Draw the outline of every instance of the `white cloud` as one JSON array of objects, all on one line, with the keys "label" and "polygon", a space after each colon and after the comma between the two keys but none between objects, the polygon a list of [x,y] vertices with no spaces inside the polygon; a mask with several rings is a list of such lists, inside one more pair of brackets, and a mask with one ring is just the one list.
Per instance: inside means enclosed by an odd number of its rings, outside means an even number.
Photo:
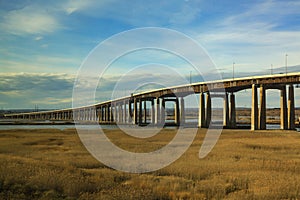
[{"label": "white cloud", "polygon": [[71,96],[70,98],[58,98],[50,97],[46,97],[44,98],[33,100],[30,102],[33,104],[38,104],[42,105],[46,103],[49,105],[49,104],[52,105],[67,104],[71,105],[72,100]]},{"label": "white cloud", "polygon": [[[0,24],[1,29],[12,34],[18,35],[29,34],[37,34],[50,33],[62,27],[61,25],[55,17],[41,7],[33,6],[28,6],[18,10],[13,10],[8,12],[4,15]],[[43,39],[40,37],[36,37],[36,39]]]},{"label": "white cloud", "polygon": [[38,36],[33,39],[37,41],[44,39],[43,38],[42,36]]},{"label": "white cloud", "polygon": [[69,0],[69,1],[62,6],[62,7],[67,14],[71,14],[75,12],[79,12],[90,13],[87,11],[91,10],[94,14],[95,10],[98,10],[98,14],[100,14],[102,12],[102,8],[106,8],[105,7],[110,5],[116,1],[117,0],[103,0],[99,1],[89,0],[81,1],[83,0]]}]

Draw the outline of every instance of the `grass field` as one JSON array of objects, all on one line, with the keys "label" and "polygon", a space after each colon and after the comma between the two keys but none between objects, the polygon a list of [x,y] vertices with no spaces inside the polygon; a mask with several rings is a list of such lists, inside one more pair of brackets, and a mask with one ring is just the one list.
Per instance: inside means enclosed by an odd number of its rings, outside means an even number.
[{"label": "grass field", "polygon": [[[77,136],[76,131],[71,129],[62,131],[54,129],[47,130],[16,130],[0,131],[0,199],[300,199],[300,133],[289,131],[257,131],[253,132],[245,130],[224,130],[217,144],[210,154],[202,160],[197,157],[206,129],[200,129],[192,145],[182,157],[169,166],[155,172],[143,174],[131,174],[121,172],[108,168],[96,160],[87,152]],[[125,149],[133,149],[137,152],[146,152],[160,148],[170,141],[176,133],[176,129],[164,129],[160,134],[144,140],[132,138],[123,134],[118,130],[106,130],[106,134],[118,145]],[[183,129],[188,133],[191,129]]]}]

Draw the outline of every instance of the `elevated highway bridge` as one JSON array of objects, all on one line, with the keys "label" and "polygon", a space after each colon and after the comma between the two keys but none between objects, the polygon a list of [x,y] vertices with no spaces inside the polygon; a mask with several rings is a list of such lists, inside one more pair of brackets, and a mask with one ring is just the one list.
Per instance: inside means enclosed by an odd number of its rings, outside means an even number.
[{"label": "elevated highway bridge", "polygon": [[216,97],[223,98],[224,102],[223,111],[223,127],[236,128],[236,106],[235,93],[245,89],[252,89],[251,122],[251,130],[261,130],[266,129],[266,90],[271,89],[275,89],[280,90],[280,125],[281,129],[295,129],[295,109],[294,84],[300,84],[300,72],[295,73],[281,74],[272,75],[256,76],[203,82],[158,89],[135,94],[121,98],[82,107],[48,111],[11,114],[5,114],[4,117],[10,119],[47,120],[68,120],[96,122],[101,124],[116,123],[141,125],[147,122],[147,106],[146,102],[150,101],[151,120],[150,124],[159,125],[165,124],[166,117],[165,114],[166,102],[170,101],[174,102],[175,108],[174,117],[176,125],[184,124],[186,120],[185,117],[185,97],[194,93],[199,94],[198,119],[198,127],[208,127],[211,122],[212,110],[211,99]]}]

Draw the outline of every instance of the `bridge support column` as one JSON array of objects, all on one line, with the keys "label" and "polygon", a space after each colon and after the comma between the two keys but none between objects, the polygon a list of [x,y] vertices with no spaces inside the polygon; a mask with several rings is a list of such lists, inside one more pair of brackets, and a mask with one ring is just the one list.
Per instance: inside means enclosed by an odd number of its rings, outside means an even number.
[{"label": "bridge support column", "polygon": [[[92,117],[93,117],[92,114],[92,108],[89,108],[88,111],[88,121],[92,121],[93,120]],[[61,113],[63,114],[63,119],[65,119],[65,113]]]},{"label": "bridge support column", "polygon": [[107,112],[106,105],[104,105],[103,108],[103,122],[107,122]]},{"label": "bridge support column", "polygon": [[109,114],[110,122],[113,122],[114,121],[113,108],[113,104],[111,104],[113,103],[109,104]]},{"label": "bridge support column", "polygon": [[236,94],[232,93],[230,95],[230,112],[229,110],[230,118],[230,128],[235,128],[236,126],[236,112],[235,99],[235,95]]},{"label": "bridge support column", "polygon": [[210,94],[211,93],[207,92],[206,97],[206,125],[208,128],[211,122],[211,113],[212,115],[211,110],[211,99]]},{"label": "bridge support column", "polygon": [[174,119],[176,125],[179,126],[180,124],[180,111],[179,104],[179,100],[176,96],[174,108],[174,117],[175,121]]},{"label": "bridge support column", "polygon": [[[101,106],[100,109],[100,116],[99,120],[102,124],[104,116],[103,113],[104,115],[103,106]],[[79,112],[80,112],[80,111],[79,110]]]},{"label": "bridge support column", "polygon": [[182,96],[181,98],[180,105],[181,103],[180,108],[180,119],[181,117],[180,121],[182,122],[180,122],[182,125],[185,124],[185,106],[184,99]]},{"label": "bridge support column", "polygon": [[160,100],[157,96],[156,101],[156,106],[155,119],[155,123],[156,125],[160,124],[160,119],[161,115],[159,114],[161,114],[160,109]]},{"label": "bridge support column", "polygon": [[120,107],[119,105],[120,111],[120,123],[124,124],[122,123],[124,123],[124,119],[125,107],[124,109],[125,105],[123,105],[123,102],[120,102]]},{"label": "bridge support column", "polygon": [[292,84],[288,86],[289,90],[288,95],[288,129],[293,130],[295,129],[295,113],[294,96],[294,89],[293,84]]},{"label": "bridge support column", "polygon": [[134,98],[133,107],[133,124],[138,124],[137,116],[138,112],[137,111],[137,100],[138,99]]},{"label": "bridge support column", "polygon": [[266,128],[266,96],[265,98],[266,94],[265,87],[262,85],[260,85],[260,99],[259,116],[259,129],[261,130],[265,130]]},{"label": "bridge support column", "polygon": [[225,127],[229,127],[229,109],[228,98],[228,94],[229,93],[225,92],[224,100],[223,115],[223,126]]},{"label": "bridge support column", "polygon": [[127,108],[127,104],[126,100],[124,100],[123,105],[124,105],[123,108],[123,123],[126,124],[127,122],[127,113],[128,115]]},{"label": "bridge support column", "polygon": [[155,124],[155,108],[154,99],[151,99],[151,123],[154,124]]},{"label": "bridge support column", "polygon": [[116,113],[117,111],[116,115],[116,119],[119,124],[121,121],[121,115],[120,117],[121,113],[120,115],[121,111],[121,108],[119,103],[117,103],[116,106]]},{"label": "bridge support column", "polygon": [[139,125],[143,124],[142,123],[142,99],[139,99],[139,118],[138,116],[139,120],[137,121],[139,121]]},{"label": "bridge support column", "polygon": [[165,108],[166,110],[165,105],[165,100],[166,99],[162,98],[162,102],[161,113],[161,122],[164,126],[165,122]]},{"label": "bridge support column", "polygon": [[110,122],[110,115],[111,117],[110,110],[110,105],[108,103],[107,108],[107,122]]},{"label": "bridge support column", "polygon": [[281,126],[280,124],[281,129],[286,130],[287,128],[287,108],[286,91],[286,86],[283,86],[282,90],[281,88],[280,104],[280,116]]},{"label": "bridge support column", "polygon": [[[90,113],[90,109],[88,108],[86,109],[85,110],[85,121],[89,121]],[[60,121],[62,118],[62,113],[60,113]]]},{"label": "bridge support column", "polygon": [[106,105],[103,105],[102,109],[103,111],[103,122],[106,122],[107,118],[107,116],[106,112],[107,114]]},{"label": "bridge support column", "polygon": [[[96,112],[97,118],[96,116],[97,120],[98,124],[100,121],[100,108],[96,108]],[[76,113],[76,111],[73,112]]]},{"label": "bridge support column", "polygon": [[257,86],[254,84],[252,84],[252,100],[251,117],[251,130],[257,130],[258,128],[258,108],[257,91]]},{"label": "bridge support column", "polygon": [[145,98],[144,103],[143,111],[144,119],[144,124],[148,123],[147,122],[147,101]]},{"label": "bridge support column", "polygon": [[198,127],[200,128],[204,128],[206,124],[205,123],[205,103],[204,94],[202,91],[199,95],[199,105],[198,120]]},{"label": "bridge support column", "polygon": [[132,102],[133,101],[129,100],[128,105],[128,116],[129,114],[128,119],[128,123],[131,124],[133,120],[132,118],[133,118],[132,106]]},{"label": "bridge support column", "polygon": [[100,114],[101,118],[100,116],[100,121],[102,124],[104,116],[103,106],[101,106],[100,109]]},{"label": "bridge support column", "polygon": [[[89,112],[90,116],[90,120],[89,118],[90,121],[94,121],[94,112],[93,108],[90,108],[90,114]],[[66,114],[65,117],[66,119]]]}]

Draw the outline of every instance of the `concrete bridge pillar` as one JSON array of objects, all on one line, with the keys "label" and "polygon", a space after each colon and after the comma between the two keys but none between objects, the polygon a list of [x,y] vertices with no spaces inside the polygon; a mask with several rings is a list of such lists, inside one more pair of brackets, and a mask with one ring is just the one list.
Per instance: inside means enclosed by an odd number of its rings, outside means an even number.
[{"label": "concrete bridge pillar", "polygon": [[265,89],[266,90],[264,85],[260,85],[260,99],[259,116],[259,127],[257,127],[261,130],[265,130],[266,128],[266,93]]},{"label": "concrete bridge pillar", "polygon": [[[89,121],[90,115],[90,108],[86,108],[88,109],[85,109],[85,120],[88,121]],[[61,119],[61,115],[60,113],[60,117]]]},{"label": "concrete bridge pillar", "polygon": [[281,90],[280,101],[280,118],[281,122],[280,125],[281,129],[286,130],[288,128],[287,123],[287,108],[286,91],[286,86],[283,86]]},{"label": "concrete bridge pillar", "polygon": [[236,94],[232,93],[230,95],[230,109],[229,113],[230,117],[230,126],[231,128],[235,128],[236,126],[236,110],[235,99],[235,95]]},{"label": "concrete bridge pillar", "polygon": [[106,104],[105,109],[106,112],[105,113],[106,120],[104,121],[109,122],[109,115],[110,117],[109,112],[109,106],[110,105]]},{"label": "concrete bridge pillar", "polygon": [[199,95],[199,105],[198,120],[198,127],[203,128],[204,128],[206,124],[205,123],[205,103],[204,94],[202,91]]},{"label": "concrete bridge pillar", "polygon": [[102,106],[102,122],[106,122],[106,106],[104,106],[106,105]]},{"label": "concrete bridge pillar", "polygon": [[212,115],[211,110],[211,97],[209,92],[207,92],[206,97],[206,127],[210,127],[209,126],[211,122],[211,113]]},{"label": "concrete bridge pillar", "polygon": [[181,103],[180,108],[180,119],[181,117],[180,122],[181,124],[185,124],[185,106],[184,99],[182,96],[181,98],[180,105]]},{"label": "concrete bridge pillar", "polygon": [[137,124],[138,123],[137,116],[138,112],[137,111],[137,98],[134,98],[133,103],[133,124]]},{"label": "concrete bridge pillar", "polygon": [[90,119],[90,108],[86,109],[85,110],[85,121],[89,121]]},{"label": "concrete bridge pillar", "polygon": [[154,124],[155,124],[155,108],[154,99],[151,99],[151,123]]},{"label": "concrete bridge pillar", "polygon": [[124,100],[123,105],[123,123],[125,123],[126,125],[127,121],[127,113],[128,115],[127,108],[127,104],[126,100]]},{"label": "concrete bridge pillar", "polygon": [[179,126],[180,124],[180,111],[179,104],[179,100],[176,96],[175,102],[174,109],[175,124]]},{"label": "concrete bridge pillar", "polygon": [[147,122],[147,100],[146,99],[144,100],[143,109],[144,123],[145,125]]},{"label": "concrete bridge pillar", "polygon": [[100,122],[100,108],[96,108],[97,122]]},{"label": "concrete bridge pillar", "polygon": [[161,122],[164,126],[165,122],[165,109],[166,111],[165,104],[165,100],[166,99],[162,98],[162,102],[161,113]]},{"label": "concrete bridge pillar", "polygon": [[122,105],[120,102],[118,105],[118,119],[119,123],[123,123],[123,110]]},{"label": "concrete bridge pillar", "polygon": [[223,115],[223,126],[225,127],[229,127],[229,107],[228,98],[228,94],[229,93],[225,92],[224,100]]},{"label": "concrete bridge pillar", "polygon": [[160,116],[161,118],[160,112],[161,114],[160,109],[160,100],[157,96],[156,100],[156,104],[155,119],[155,123],[156,125],[160,124]]},{"label": "concrete bridge pillar", "polygon": [[90,108],[89,111],[89,120],[92,121],[94,120],[94,112],[92,108]]},{"label": "concrete bridge pillar", "polygon": [[100,108],[100,113],[101,117],[100,118],[100,122],[103,122],[104,120],[104,108],[102,105]]},{"label": "concrete bridge pillar", "polygon": [[117,115],[118,121],[117,119],[118,123],[122,123],[122,107],[119,101],[117,104]]},{"label": "concrete bridge pillar", "polygon": [[256,84],[252,84],[252,100],[251,117],[251,130],[257,130],[258,128],[258,107],[257,92],[257,88]]},{"label": "concrete bridge pillar", "polygon": [[139,121],[138,119],[139,123],[137,124],[141,125],[142,123],[142,117],[143,115],[142,110],[143,112],[142,107],[142,99],[139,99],[139,117],[138,115]]},{"label": "concrete bridge pillar", "polygon": [[128,116],[129,114],[128,118],[128,122],[129,124],[132,123],[133,119],[132,121],[133,116],[132,107],[132,103],[130,99],[128,102]]},{"label": "concrete bridge pillar", "polygon": [[289,90],[288,95],[288,129],[293,130],[295,129],[295,112],[294,95],[294,89],[293,84],[292,84],[288,86]]},{"label": "concrete bridge pillar", "polygon": [[[81,111],[81,121],[84,121],[85,119],[85,111],[83,108]],[[56,121],[58,118],[58,112],[56,115]]]},{"label": "concrete bridge pillar", "polygon": [[112,103],[110,103],[109,106],[109,118],[112,123],[114,120],[114,108],[112,107],[114,107]]},{"label": "concrete bridge pillar", "polygon": [[97,121],[96,108],[94,106],[92,110],[92,115],[93,121]]}]

